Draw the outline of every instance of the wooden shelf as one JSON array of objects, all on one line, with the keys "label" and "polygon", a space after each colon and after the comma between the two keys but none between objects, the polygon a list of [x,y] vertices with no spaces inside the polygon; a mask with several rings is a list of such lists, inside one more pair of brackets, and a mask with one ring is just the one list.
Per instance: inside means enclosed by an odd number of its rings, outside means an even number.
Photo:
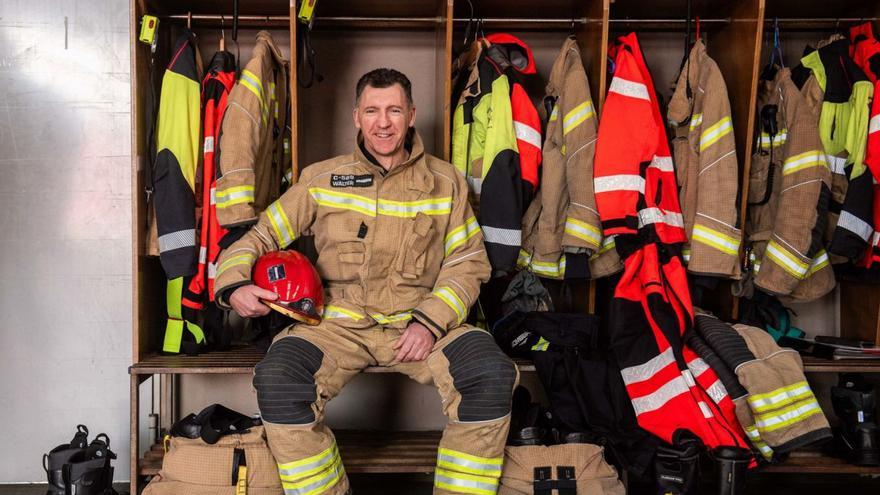
[{"label": "wooden shelf", "polygon": [[[335,432],[346,472],[351,473],[429,473],[433,472],[436,462],[437,449],[442,433],[432,431],[386,432],[342,431]],[[149,476],[156,475],[161,468],[164,451],[161,443],[152,446],[138,462],[138,474]]]},{"label": "wooden shelf", "polygon": [[[154,354],[147,357],[129,368],[129,373],[133,375],[172,374],[252,374],[254,366],[263,358],[263,354],[252,346],[243,345],[235,346],[228,351],[221,351],[207,352],[197,356],[175,355],[162,355]],[[535,371],[534,364],[527,360],[514,359],[521,373]],[[396,372],[388,367],[367,367],[363,373],[391,373]]]},{"label": "wooden shelf", "polygon": [[850,464],[842,459],[825,456],[820,450],[806,449],[793,452],[789,458],[783,463],[764,467],[759,470],[760,473],[801,473],[834,474],[880,475],[880,466],[858,466]]},{"label": "wooden shelf", "polygon": [[880,372],[880,359],[876,360],[850,359],[833,360],[804,356],[803,360],[805,372],[822,373],[856,372],[871,373]]}]

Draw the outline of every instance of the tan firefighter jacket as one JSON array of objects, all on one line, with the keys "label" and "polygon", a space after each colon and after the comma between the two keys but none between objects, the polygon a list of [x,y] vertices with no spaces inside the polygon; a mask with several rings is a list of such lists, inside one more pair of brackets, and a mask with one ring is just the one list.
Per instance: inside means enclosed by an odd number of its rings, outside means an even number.
[{"label": "tan firefighter jacket", "polygon": [[[759,133],[768,132],[769,149],[763,149],[759,141],[752,159],[748,199],[750,210],[746,229],[750,252],[749,259],[756,287],[790,301],[809,301],[827,294],[834,286],[834,276],[826,251],[822,248],[830,193],[831,175],[816,125],[818,118],[807,98],[792,82],[789,69],[780,68],[772,81],[761,81],[758,99]],[[776,105],[775,132],[760,116],[771,114],[766,108]]]},{"label": "tan firefighter jacket", "polygon": [[687,62],[679,77],[675,90],[669,105],[667,117],[675,132],[673,148],[683,216],[689,242],[684,246],[683,253],[689,272],[738,279],[740,275],[739,252],[742,235],[738,225],[737,198],[739,182],[738,168],[728,92],[722,75],[714,60],[709,57],[701,40],[697,40],[690,53]]},{"label": "tan firefighter jacket", "polygon": [[[220,224],[226,228],[254,223],[259,215],[280,193],[282,177],[290,165],[284,162],[290,159],[284,149],[289,143],[287,122],[288,64],[269,32],[262,31],[257,34],[257,40],[251,59],[242,71],[239,79],[230,94],[227,108],[221,129],[219,148],[219,169],[215,195],[217,217]],[[215,145],[206,141],[206,147]]]},{"label": "tan firefighter jacket", "polygon": [[[597,113],[592,101],[588,82],[576,39],[569,38],[565,42],[552,68],[546,91],[545,101],[552,101],[552,112],[549,118],[543,150],[543,164],[539,191],[523,218],[523,247],[518,260],[520,268],[527,267],[540,277],[563,278],[565,274],[565,253],[597,254],[602,249],[603,237],[596,207],[592,181],[597,125]],[[609,263],[608,268],[599,270],[599,275],[609,275],[615,264]]]},{"label": "tan firefighter jacket", "polygon": [[268,251],[283,249],[302,234],[313,234],[319,255],[316,266],[325,287],[324,319],[361,320],[370,318],[379,324],[403,328],[411,318],[416,318],[439,336],[460,325],[477,298],[481,283],[489,279],[490,269],[481,231],[468,201],[468,186],[464,176],[450,164],[425,153],[421,139],[414,133],[410,158],[384,175],[381,167],[370,162],[358,147],[355,152],[311,165],[303,170],[300,180],[262,213],[256,226],[222,253],[219,260],[215,291],[219,305],[227,307],[228,289],[250,283],[252,266],[258,257]]}]

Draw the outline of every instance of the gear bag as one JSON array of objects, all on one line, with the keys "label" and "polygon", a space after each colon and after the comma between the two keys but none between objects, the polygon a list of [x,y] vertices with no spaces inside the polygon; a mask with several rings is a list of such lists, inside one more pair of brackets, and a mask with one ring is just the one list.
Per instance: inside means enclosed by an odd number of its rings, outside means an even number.
[{"label": "gear bag", "polygon": [[532,445],[528,446],[505,447],[504,469],[500,480],[499,495],[549,495],[553,494],[566,495],[625,495],[626,489],[618,478],[617,471],[605,461],[602,447],[587,443],[571,443],[551,446]]}]

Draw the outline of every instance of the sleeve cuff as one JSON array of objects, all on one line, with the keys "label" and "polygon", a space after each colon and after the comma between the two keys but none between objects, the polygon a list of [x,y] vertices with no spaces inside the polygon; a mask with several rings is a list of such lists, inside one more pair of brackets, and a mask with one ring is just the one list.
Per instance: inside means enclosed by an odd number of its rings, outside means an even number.
[{"label": "sleeve cuff", "polygon": [[235,289],[253,283],[249,280],[237,282],[221,288],[215,291],[215,304],[222,309],[228,310],[232,309],[229,303],[229,298]]},{"label": "sleeve cuff", "polygon": [[427,316],[417,309],[413,311],[412,315],[415,320],[424,325],[434,334],[437,340],[441,338],[446,334],[446,330]]}]

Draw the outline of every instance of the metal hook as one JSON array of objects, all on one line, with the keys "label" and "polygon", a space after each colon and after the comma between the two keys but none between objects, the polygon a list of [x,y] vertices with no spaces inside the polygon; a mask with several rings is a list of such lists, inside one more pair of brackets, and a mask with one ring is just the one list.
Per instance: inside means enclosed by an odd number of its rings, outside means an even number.
[{"label": "metal hook", "polygon": [[187,16],[187,29],[191,29],[192,21],[192,15],[191,11],[188,11]]},{"label": "metal hook", "polygon": [[221,52],[226,50],[225,49],[225,19],[224,15],[221,14],[220,18],[221,22],[221,36],[219,42],[219,47]]}]

